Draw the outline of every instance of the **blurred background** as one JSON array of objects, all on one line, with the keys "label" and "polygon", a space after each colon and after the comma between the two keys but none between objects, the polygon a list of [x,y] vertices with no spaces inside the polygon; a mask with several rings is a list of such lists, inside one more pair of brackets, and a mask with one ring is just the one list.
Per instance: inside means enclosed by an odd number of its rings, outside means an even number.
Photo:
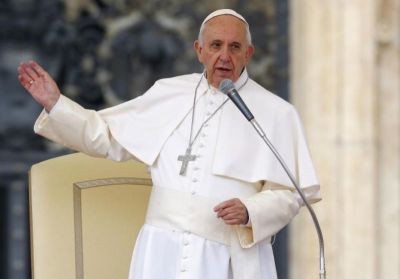
[{"label": "blurred background", "polygon": [[[21,61],[36,60],[46,68],[57,81],[64,94],[88,108],[100,109],[120,103],[140,95],[159,78],[202,71],[192,47],[202,21],[207,14],[218,8],[234,8],[249,21],[256,53],[248,68],[250,76],[266,88],[294,104],[300,113],[313,157],[321,181],[323,201],[315,206],[325,234],[328,278],[355,279],[399,278],[400,272],[400,0],[328,0],[324,1],[306,0],[197,1],[187,0],[0,0],[0,279],[30,279],[29,209],[28,198],[28,171],[33,163],[71,152],[35,135],[32,130],[33,124],[41,109],[20,86],[17,79],[16,69]],[[306,211],[302,211],[290,226],[280,233],[274,246],[279,278],[318,278],[318,244],[312,223]]]}]

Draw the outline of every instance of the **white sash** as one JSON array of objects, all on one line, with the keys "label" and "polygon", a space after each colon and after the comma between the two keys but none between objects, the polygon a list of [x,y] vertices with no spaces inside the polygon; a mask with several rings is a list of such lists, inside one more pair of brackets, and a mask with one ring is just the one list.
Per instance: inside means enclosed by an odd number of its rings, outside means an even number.
[{"label": "white sash", "polygon": [[174,229],[189,232],[200,236],[212,241],[218,242],[226,245],[230,247],[231,260],[234,279],[261,279],[258,249],[259,246],[255,245],[249,248],[243,248],[240,246],[235,226],[226,225],[221,219],[217,218],[213,209],[217,203],[215,200],[185,192],[173,190],[169,188],[153,186],[147,212],[146,221],[147,224],[166,229]]}]

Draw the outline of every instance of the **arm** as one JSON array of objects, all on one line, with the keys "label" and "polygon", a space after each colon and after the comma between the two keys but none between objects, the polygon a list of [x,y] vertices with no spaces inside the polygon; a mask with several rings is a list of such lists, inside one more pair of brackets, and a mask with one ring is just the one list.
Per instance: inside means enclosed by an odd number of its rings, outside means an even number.
[{"label": "arm", "polygon": [[[251,222],[251,227],[238,226],[236,229],[240,243],[243,248],[251,247],[255,244],[263,240],[271,237],[277,233],[291,221],[298,213],[303,203],[303,202],[297,192],[292,188],[285,187],[271,182],[266,182],[262,190],[258,194],[242,200],[248,210]],[[314,203],[320,200],[319,184],[311,187],[301,188],[309,203]]]},{"label": "arm", "polygon": [[[271,237],[278,232],[290,222],[297,214],[303,203],[300,196],[291,188],[285,187],[274,183],[266,182],[260,192],[246,199],[234,199],[222,202],[214,208],[218,215],[227,225],[237,225],[236,230],[240,243],[243,248],[248,248],[263,240]],[[308,201],[312,203],[316,202],[320,200],[319,185],[302,189]]]},{"label": "arm", "polygon": [[244,200],[243,201],[248,210],[252,225],[251,227],[238,226],[236,229],[240,244],[244,248],[248,248],[263,240],[271,237],[278,232],[292,220],[296,216],[300,209],[300,205],[294,195],[290,190],[265,190],[253,196]]},{"label": "arm", "polygon": [[86,109],[62,95],[57,85],[47,72],[34,62],[22,63],[18,69],[19,75],[19,79],[22,85],[42,107],[46,108],[39,117],[35,124],[34,131],[43,136],[74,150],[80,151],[92,156],[101,157],[107,157],[118,161],[125,160],[133,157],[111,137],[108,127],[104,121],[96,111]]},{"label": "arm", "polygon": [[31,95],[40,105],[44,107],[46,111],[50,112],[53,107],[57,102],[61,94],[59,88],[55,82],[45,70],[36,63],[31,61],[27,63],[21,63],[18,69],[18,77],[21,84]]}]

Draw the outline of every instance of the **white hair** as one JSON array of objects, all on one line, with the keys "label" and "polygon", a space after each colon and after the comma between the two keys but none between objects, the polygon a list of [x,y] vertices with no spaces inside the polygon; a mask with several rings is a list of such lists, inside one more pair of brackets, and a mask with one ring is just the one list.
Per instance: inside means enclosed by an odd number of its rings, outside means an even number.
[{"label": "white hair", "polygon": [[[207,21],[201,25],[198,36],[198,40],[201,46],[203,46],[203,41],[204,43],[203,36],[204,31],[206,24],[209,22]],[[246,35],[247,43],[250,45],[252,45],[252,39],[250,29],[248,23],[243,21],[244,25],[245,23]]]}]

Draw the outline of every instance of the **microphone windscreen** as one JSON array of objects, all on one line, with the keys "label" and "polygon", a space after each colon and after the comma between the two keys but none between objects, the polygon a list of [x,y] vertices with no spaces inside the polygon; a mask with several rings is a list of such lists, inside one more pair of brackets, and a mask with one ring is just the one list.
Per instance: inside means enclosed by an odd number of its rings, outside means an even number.
[{"label": "microphone windscreen", "polygon": [[230,79],[225,79],[221,81],[219,86],[219,90],[225,94],[228,94],[231,90],[235,89],[234,84]]}]

